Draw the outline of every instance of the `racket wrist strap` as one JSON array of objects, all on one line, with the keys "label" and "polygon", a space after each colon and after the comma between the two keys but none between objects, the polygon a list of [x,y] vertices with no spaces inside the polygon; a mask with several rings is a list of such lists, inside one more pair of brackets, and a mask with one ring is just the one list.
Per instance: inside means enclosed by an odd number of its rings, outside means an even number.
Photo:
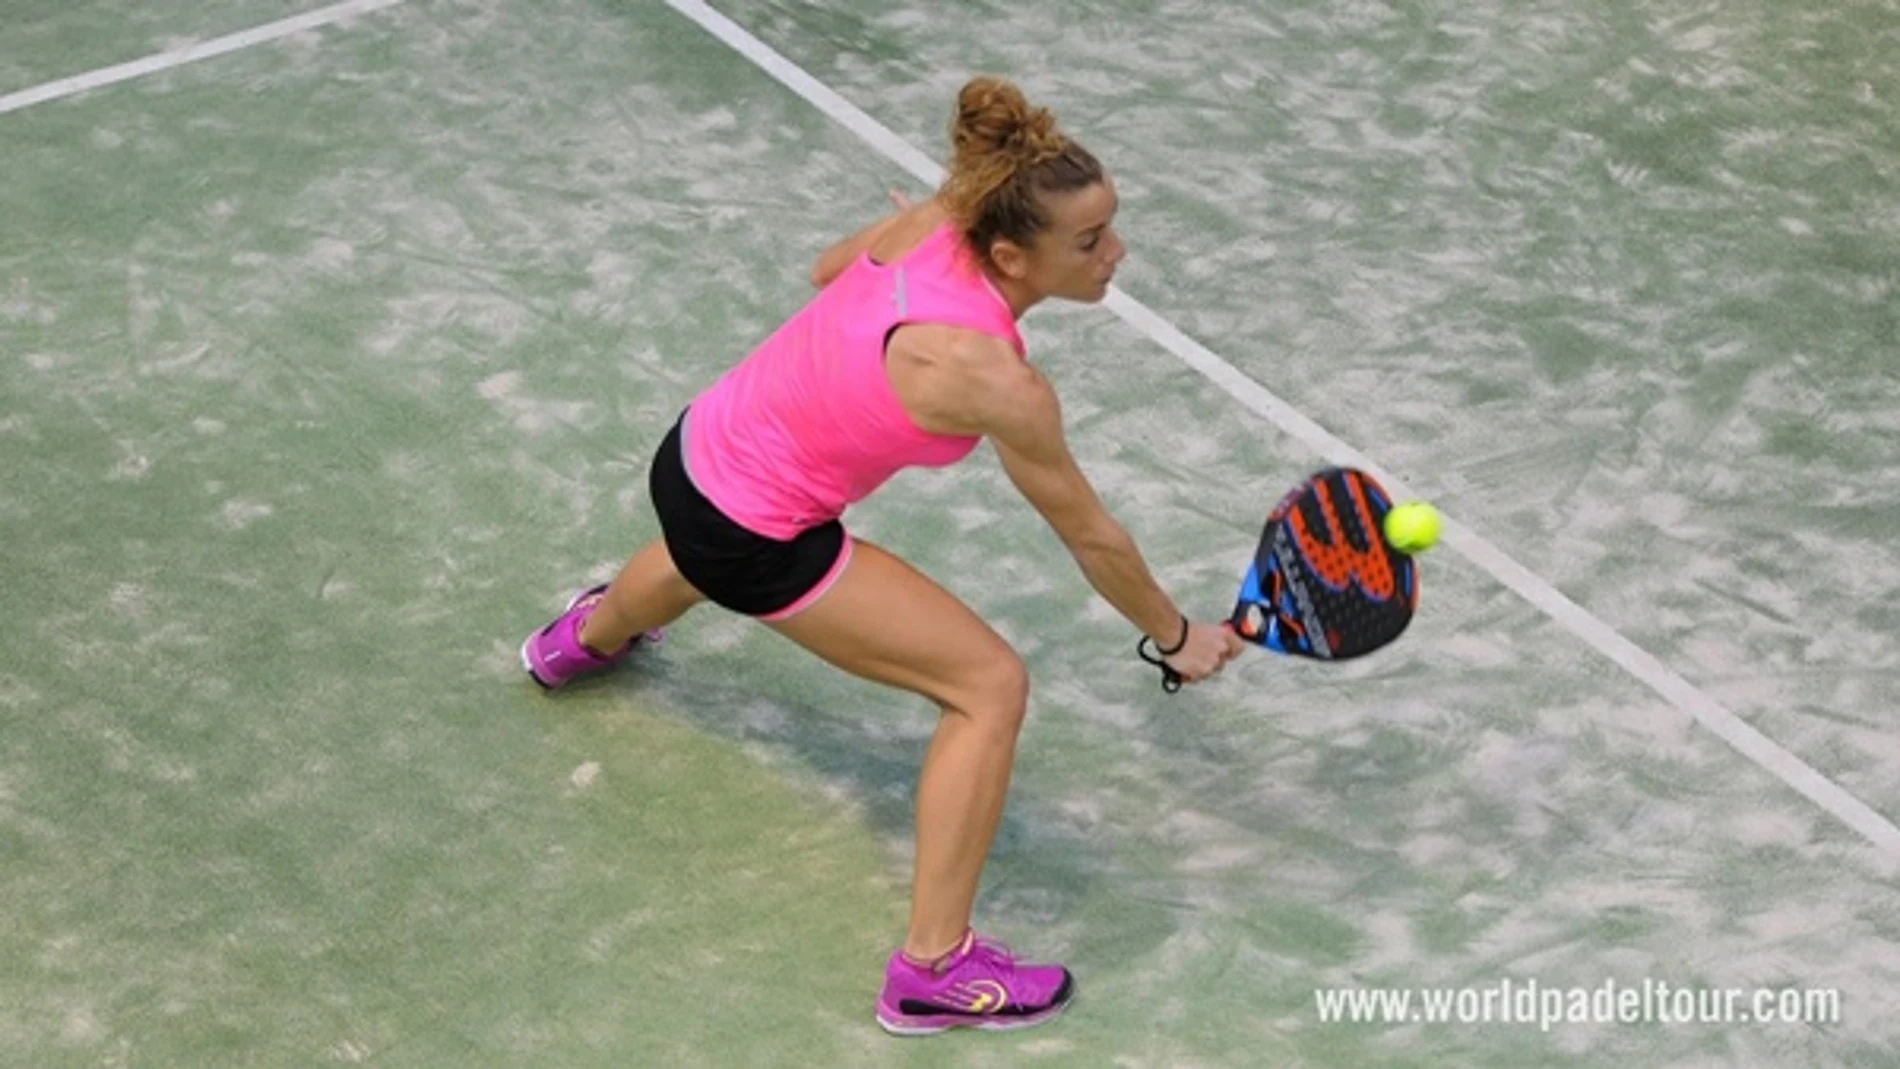
[{"label": "racket wrist strap", "polygon": [[1161,646],[1159,642],[1155,643],[1157,653],[1164,658],[1178,654],[1185,646],[1188,639],[1190,626],[1188,618],[1182,613],[1180,635],[1177,641],[1171,648]]}]

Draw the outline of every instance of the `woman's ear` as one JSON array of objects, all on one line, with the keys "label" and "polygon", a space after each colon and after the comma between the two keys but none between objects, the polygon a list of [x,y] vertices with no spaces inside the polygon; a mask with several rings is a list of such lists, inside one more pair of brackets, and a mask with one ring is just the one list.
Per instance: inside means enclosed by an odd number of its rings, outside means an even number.
[{"label": "woman's ear", "polygon": [[1006,277],[1012,280],[1019,281],[1026,277],[1029,267],[1029,255],[1027,251],[1012,241],[1000,238],[992,242],[990,250],[990,259],[993,266]]}]

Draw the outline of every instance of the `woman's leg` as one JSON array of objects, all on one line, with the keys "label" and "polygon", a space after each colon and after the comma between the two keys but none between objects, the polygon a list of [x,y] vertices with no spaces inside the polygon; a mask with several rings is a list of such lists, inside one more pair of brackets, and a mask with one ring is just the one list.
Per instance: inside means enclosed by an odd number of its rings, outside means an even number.
[{"label": "woman's leg", "polygon": [[588,649],[602,654],[620,649],[635,636],[670,624],[705,598],[702,594],[682,577],[675,565],[663,539],[655,539],[636,552],[613,580],[579,630],[579,639]]},{"label": "woman's leg", "polygon": [[860,677],[915,692],[937,703],[943,712],[925,758],[916,796],[916,848],[911,917],[903,951],[914,959],[927,962],[953,949],[968,929],[978,881],[1004,806],[1018,734],[1025,713],[1028,689],[1025,667],[1009,645],[955,596],[895,556],[871,544],[857,540],[850,562],[829,590],[807,608],[770,626],[829,662]]}]

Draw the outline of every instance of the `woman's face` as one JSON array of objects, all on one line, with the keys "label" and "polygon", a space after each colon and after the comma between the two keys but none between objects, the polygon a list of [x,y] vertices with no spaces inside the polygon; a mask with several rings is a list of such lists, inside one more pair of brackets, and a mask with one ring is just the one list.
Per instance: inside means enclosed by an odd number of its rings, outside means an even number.
[{"label": "woman's face", "polygon": [[1119,202],[1112,184],[1106,177],[1101,181],[1071,192],[1045,195],[1044,205],[1050,214],[1050,225],[1039,234],[1027,251],[1012,247],[1006,255],[1013,269],[1008,271],[1041,295],[1086,303],[1101,301],[1126,248],[1112,226]]}]

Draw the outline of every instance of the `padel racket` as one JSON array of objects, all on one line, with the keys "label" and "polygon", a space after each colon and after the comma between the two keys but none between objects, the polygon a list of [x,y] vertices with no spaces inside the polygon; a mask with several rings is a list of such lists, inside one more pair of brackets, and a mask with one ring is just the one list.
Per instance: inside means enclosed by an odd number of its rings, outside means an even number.
[{"label": "padel racket", "polygon": [[[1372,476],[1351,467],[1320,471],[1288,492],[1271,510],[1227,624],[1245,641],[1277,653],[1329,661],[1357,658],[1391,643],[1408,627],[1417,605],[1419,584],[1413,557],[1392,547],[1382,534],[1384,519],[1393,502]],[[1137,646],[1139,656],[1162,669],[1164,691],[1178,691],[1182,681],[1144,636]]]}]

